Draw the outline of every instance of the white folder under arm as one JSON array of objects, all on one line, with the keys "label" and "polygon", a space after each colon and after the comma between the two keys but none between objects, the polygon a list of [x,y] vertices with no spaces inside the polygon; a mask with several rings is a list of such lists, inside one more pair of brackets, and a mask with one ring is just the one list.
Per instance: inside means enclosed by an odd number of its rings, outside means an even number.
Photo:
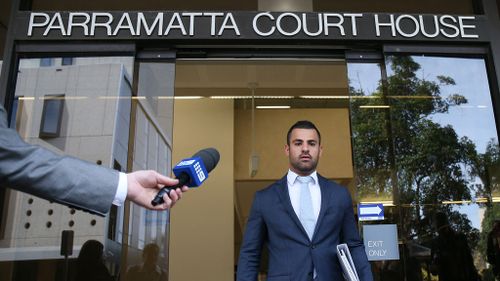
[{"label": "white folder under arm", "polygon": [[353,261],[348,247],[347,244],[340,244],[338,245],[337,246],[337,254],[339,261],[340,264],[342,268],[344,277],[346,281],[359,281],[359,278]]}]

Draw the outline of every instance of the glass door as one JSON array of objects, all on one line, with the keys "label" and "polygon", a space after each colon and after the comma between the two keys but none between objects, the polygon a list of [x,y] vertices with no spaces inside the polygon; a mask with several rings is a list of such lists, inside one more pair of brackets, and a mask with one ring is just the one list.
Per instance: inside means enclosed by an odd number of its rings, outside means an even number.
[{"label": "glass door", "polygon": [[[150,169],[155,170],[165,175],[170,175],[172,170],[172,129],[173,119],[175,63],[161,60],[157,58],[156,54],[147,54],[155,57],[155,62],[141,60],[137,61],[137,95],[133,97],[132,103],[131,138],[131,156],[133,161],[129,163],[129,171]],[[169,249],[170,211],[160,212],[148,210],[131,203],[128,212],[128,235],[126,239],[122,264],[121,280],[168,280],[169,264]]]},{"label": "glass door", "polygon": [[[167,175],[171,174],[172,146],[173,99],[174,62],[168,62],[144,60],[141,53],[138,60],[134,57],[46,57],[20,60],[14,102],[11,112],[10,123],[26,142],[42,146],[60,154],[65,154],[124,172],[145,169],[153,169]],[[72,280],[78,269],[78,259],[87,241],[96,249],[101,247],[103,261],[110,275],[121,280],[140,280],[155,276],[162,280],[168,280],[169,228],[169,212],[153,212],[132,204],[126,204],[121,207],[113,206],[105,218],[47,201],[21,192],[7,189],[2,224],[0,256],[0,272],[10,280],[66,280],[66,276]],[[72,250],[66,263],[60,253],[63,230],[73,232],[73,244],[68,247]]]},{"label": "glass door", "polygon": [[[125,171],[128,164],[128,131],[130,119],[134,58],[129,56],[119,57],[99,57],[49,57],[20,59],[13,107],[10,113],[11,125],[26,142],[41,146],[59,154],[70,155],[98,165]],[[107,217],[102,217],[71,208],[18,191],[6,189],[6,199],[1,207],[4,211],[1,222],[0,245],[0,260],[2,276],[7,276],[6,280],[66,280],[74,275],[78,266],[76,259],[83,251],[86,244],[93,245],[102,252],[107,270],[111,276],[118,276],[123,235],[123,207],[113,207]],[[67,244],[69,262],[64,262],[61,250],[63,232],[72,232],[72,244]]]},{"label": "glass door", "polygon": [[[173,211],[172,232],[170,275],[171,280],[233,280],[243,234],[255,192],[268,186],[282,177],[288,171],[288,159],[284,153],[287,131],[298,120],[309,119],[317,125],[321,132],[324,150],[318,166],[319,173],[328,178],[349,186],[353,177],[349,119],[349,95],[345,61],[341,58],[318,59],[304,58],[271,58],[257,59],[218,58],[206,59],[178,59],[176,63],[174,123],[174,162],[190,155],[203,148],[214,147],[220,151],[221,160],[204,184],[186,194],[186,200],[177,205]],[[260,280],[265,280],[267,273],[267,253],[261,257]],[[185,271],[185,263],[199,270]]]},{"label": "glass door", "polygon": [[400,260],[385,260],[372,262],[374,275],[381,280],[467,280],[477,280],[479,275],[484,280],[493,280],[499,251],[497,240],[498,196],[498,139],[484,58],[470,58],[389,54],[378,62],[348,63],[351,98],[351,121],[356,183],[360,202],[384,203],[386,219],[382,222],[366,222],[363,224],[395,223],[398,229]]}]

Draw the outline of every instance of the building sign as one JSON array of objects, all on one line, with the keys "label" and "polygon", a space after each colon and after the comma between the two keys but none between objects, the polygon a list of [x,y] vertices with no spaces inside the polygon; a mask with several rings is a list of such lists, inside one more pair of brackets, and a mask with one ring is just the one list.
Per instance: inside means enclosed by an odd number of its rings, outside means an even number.
[{"label": "building sign", "polygon": [[193,12],[160,11],[156,12],[114,12],[19,12],[16,18],[16,39],[22,40],[37,39],[193,39],[295,39],[322,40],[420,40],[459,41],[487,41],[483,26],[486,22],[483,16],[467,15],[392,14],[311,12]]},{"label": "building sign", "polygon": [[392,260],[399,260],[398,238],[397,231],[397,224],[382,224],[380,225],[363,225],[363,238],[365,249],[366,254],[369,261]]},{"label": "building sign", "polygon": [[385,220],[384,219],[384,209],[383,204],[358,204],[358,217],[360,221]]}]

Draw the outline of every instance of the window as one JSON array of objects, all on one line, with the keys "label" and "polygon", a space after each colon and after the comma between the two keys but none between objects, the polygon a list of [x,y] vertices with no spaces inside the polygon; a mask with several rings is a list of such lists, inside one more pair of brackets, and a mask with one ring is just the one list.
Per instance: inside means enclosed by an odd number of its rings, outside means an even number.
[{"label": "window", "polygon": [[[17,97],[17,113],[15,117],[16,128],[23,140],[43,147],[59,154],[70,155],[92,163],[100,162],[103,167],[113,168],[113,158],[123,167],[127,167],[130,110],[132,88],[127,80],[134,72],[134,58],[130,56],[73,57],[73,65],[60,71],[63,59],[56,57],[45,60],[53,62],[51,67],[41,67],[41,58],[19,58],[18,71],[15,92],[12,100]],[[123,207],[118,207],[114,226],[115,240],[107,240],[107,218],[103,218],[84,212],[78,212],[65,206],[40,199],[33,199],[33,196],[13,190],[8,190],[7,194],[0,192],[0,262],[1,280],[36,280],[43,276],[59,276],[61,266],[60,259],[61,230],[66,229],[75,231],[74,249],[79,249],[86,240],[95,239],[103,242],[107,268],[113,276],[117,276],[122,247],[119,242],[129,234],[128,218],[123,215]],[[20,199],[11,201],[12,195]],[[47,222],[52,223],[50,228],[46,227]],[[134,255],[126,259],[134,261]]]},{"label": "window", "polygon": [[[391,262],[375,273],[379,279],[385,280],[385,276],[404,276],[413,280],[435,280],[436,275],[442,280],[459,280],[457,276],[469,276],[472,281],[479,273],[484,281],[494,274],[487,260],[489,234],[499,216],[500,186],[499,181],[500,163],[498,139],[485,61],[481,58],[444,57],[427,55],[394,54],[385,56],[385,61],[377,63],[352,63],[348,64],[350,83],[351,125],[353,140],[353,151],[358,200],[362,203],[382,203],[385,207],[385,223],[397,223],[401,260]],[[368,255],[368,260],[376,261],[377,257]],[[380,223],[366,221],[364,225]],[[387,76],[383,78],[384,68]]]},{"label": "window", "polygon": [[44,101],[43,108],[39,136],[41,138],[46,137],[59,137],[60,131],[63,108],[64,99],[64,95],[47,95],[44,97]]},{"label": "window", "polygon": [[71,57],[63,57],[62,60],[61,64],[64,66],[65,65],[73,65],[73,58]]},{"label": "window", "polygon": [[40,61],[40,66],[43,67],[49,67],[53,65],[53,59],[51,58],[41,58]]}]

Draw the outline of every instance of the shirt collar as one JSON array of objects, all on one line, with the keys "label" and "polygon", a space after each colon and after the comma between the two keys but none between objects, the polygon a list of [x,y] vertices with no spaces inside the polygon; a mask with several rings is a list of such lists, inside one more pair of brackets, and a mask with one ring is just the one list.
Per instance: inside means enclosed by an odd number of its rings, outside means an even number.
[{"label": "shirt collar", "polygon": [[[296,180],[299,175],[296,174],[296,173],[289,169],[287,175],[287,182],[289,186],[290,186],[294,184]],[[318,182],[317,172],[315,171],[308,176],[311,176],[313,180],[313,184],[317,184]]]}]

